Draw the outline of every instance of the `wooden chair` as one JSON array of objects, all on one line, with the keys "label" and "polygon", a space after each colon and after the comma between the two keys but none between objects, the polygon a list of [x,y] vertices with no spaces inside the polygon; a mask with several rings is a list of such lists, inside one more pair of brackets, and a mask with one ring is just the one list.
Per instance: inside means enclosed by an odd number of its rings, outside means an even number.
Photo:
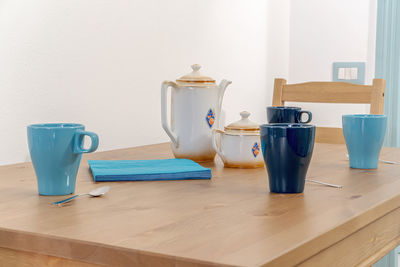
[{"label": "wooden chair", "polygon": [[[287,84],[285,79],[275,79],[274,85],[273,102],[273,106],[284,106],[285,101],[296,102],[334,103],[356,103],[371,104],[370,114],[383,114],[384,101],[385,81],[384,79],[374,79],[372,85],[360,85],[343,82],[310,82],[294,84]],[[316,142],[323,143],[332,143],[337,144],[344,143],[343,133],[341,128],[325,127],[317,127],[316,134]]]}]

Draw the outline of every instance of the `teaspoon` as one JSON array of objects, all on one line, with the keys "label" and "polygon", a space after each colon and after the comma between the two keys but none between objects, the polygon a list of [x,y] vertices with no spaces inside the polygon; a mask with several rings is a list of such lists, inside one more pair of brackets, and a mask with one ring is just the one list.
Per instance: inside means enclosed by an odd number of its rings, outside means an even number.
[{"label": "teaspoon", "polygon": [[342,188],[344,186],[334,184],[326,183],[321,181],[310,179],[306,179],[306,181],[319,184],[324,185],[330,187],[338,188]]},{"label": "teaspoon", "polygon": [[108,186],[102,186],[104,187],[100,187],[93,190],[88,193],[78,194],[60,201],[54,202],[53,203],[53,204],[58,205],[68,202],[80,196],[89,195],[93,197],[98,197],[103,195],[107,192],[109,191],[110,187]]}]

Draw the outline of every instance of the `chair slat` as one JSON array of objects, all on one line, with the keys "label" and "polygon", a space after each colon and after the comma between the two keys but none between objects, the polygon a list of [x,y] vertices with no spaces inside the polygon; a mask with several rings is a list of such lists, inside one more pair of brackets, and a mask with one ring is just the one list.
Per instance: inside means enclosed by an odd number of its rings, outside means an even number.
[{"label": "chair slat", "polygon": [[316,134],[315,139],[317,143],[323,143],[340,144],[344,144],[345,142],[343,134],[342,128],[327,127],[317,127],[316,130]]},{"label": "chair slat", "polygon": [[[385,81],[382,79],[374,79],[372,85],[360,85],[343,82],[310,82],[294,84],[287,84],[285,79],[275,79],[273,102],[273,106],[283,106],[286,101],[295,102],[333,103],[338,103],[371,104],[370,113],[373,114],[383,114],[384,101]],[[345,142],[344,139],[342,128],[321,127],[317,127],[316,134],[316,142],[323,143],[329,143],[340,144]]]},{"label": "chair slat", "polygon": [[283,101],[300,102],[331,103],[371,103],[371,98],[372,86],[357,85],[341,82],[308,82],[310,83],[294,84],[283,86],[282,99]]}]

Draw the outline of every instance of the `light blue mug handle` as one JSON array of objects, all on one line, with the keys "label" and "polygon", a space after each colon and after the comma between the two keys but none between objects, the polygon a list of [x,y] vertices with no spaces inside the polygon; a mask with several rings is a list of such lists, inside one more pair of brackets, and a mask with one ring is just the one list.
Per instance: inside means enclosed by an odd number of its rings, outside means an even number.
[{"label": "light blue mug handle", "polygon": [[[74,153],[78,154],[83,153],[88,153],[93,152],[98,148],[99,140],[98,136],[96,133],[85,131],[79,130],[77,131],[76,131],[74,139]],[[91,144],[90,148],[86,149],[83,148],[83,142],[85,134],[91,138]]]}]

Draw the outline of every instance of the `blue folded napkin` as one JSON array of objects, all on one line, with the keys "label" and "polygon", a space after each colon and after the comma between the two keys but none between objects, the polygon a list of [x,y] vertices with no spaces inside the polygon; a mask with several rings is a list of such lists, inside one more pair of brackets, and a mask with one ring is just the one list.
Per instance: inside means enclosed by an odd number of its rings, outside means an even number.
[{"label": "blue folded napkin", "polygon": [[89,160],[88,162],[95,181],[144,181],[167,180],[199,179],[211,179],[211,169],[203,167],[191,160],[185,159],[162,159],[160,160]]}]

